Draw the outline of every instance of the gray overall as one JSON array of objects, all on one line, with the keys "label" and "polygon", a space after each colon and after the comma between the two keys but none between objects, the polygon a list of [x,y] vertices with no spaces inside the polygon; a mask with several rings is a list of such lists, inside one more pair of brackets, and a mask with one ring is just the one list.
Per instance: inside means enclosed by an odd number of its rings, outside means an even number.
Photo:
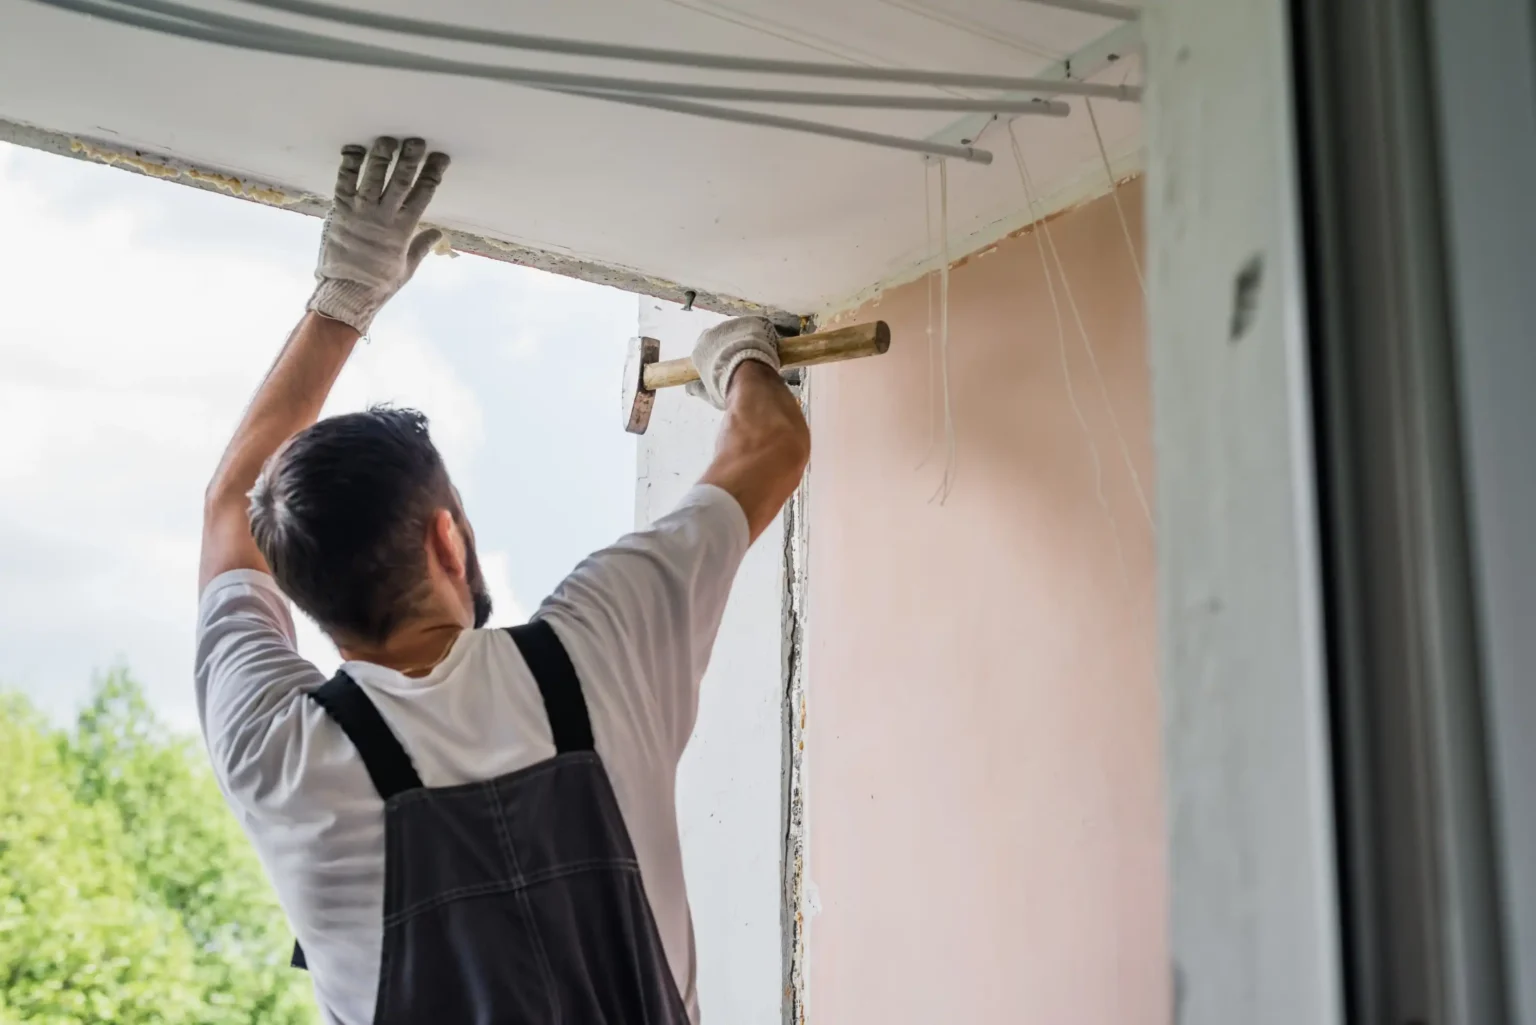
[{"label": "gray overall", "polygon": [[[553,758],[491,780],[439,788],[425,788],[404,749],[361,688],[342,672],[311,694],[352,741],[385,805],[384,932],[374,1021],[380,1025],[420,1022],[490,1025],[687,1025],[688,1020],[642,884],[638,862],[594,741],[581,686],[563,646],[547,623],[537,622],[508,630],[539,686],[557,752]],[[294,965],[304,967],[303,952],[295,944]]]}]

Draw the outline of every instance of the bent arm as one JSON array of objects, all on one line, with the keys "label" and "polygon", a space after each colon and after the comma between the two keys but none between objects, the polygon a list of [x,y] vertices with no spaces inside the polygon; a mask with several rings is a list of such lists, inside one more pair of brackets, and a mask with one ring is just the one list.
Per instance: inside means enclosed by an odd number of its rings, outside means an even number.
[{"label": "bent arm", "polygon": [[745,513],[752,541],[762,534],[797,487],[810,457],[810,432],[797,399],[775,369],[758,361],[745,361],[732,373],[726,396],[725,418],[719,433],[715,456],[700,481],[730,492]]}]

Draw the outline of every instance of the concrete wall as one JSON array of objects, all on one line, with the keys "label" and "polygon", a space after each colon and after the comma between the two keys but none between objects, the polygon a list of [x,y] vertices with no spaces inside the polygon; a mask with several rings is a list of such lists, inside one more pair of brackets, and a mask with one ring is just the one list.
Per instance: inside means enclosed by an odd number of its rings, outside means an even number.
[{"label": "concrete wall", "polygon": [[[707,1022],[777,1025],[781,1019],[780,864],[783,841],[781,777],[782,749],[781,625],[783,533],[776,521],[750,550],[736,580],[702,689],[698,722],[678,772],[677,797],[686,879],[695,924],[701,1013]],[[635,520],[642,525],[670,510],[703,471],[712,455],[720,413],[672,388],[658,394],[649,430],[639,442]],[[639,333],[662,340],[662,359],[687,356],[699,332],[724,318],[711,313],[683,312],[677,304],[639,297]]]},{"label": "concrete wall", "polygon": [[[842,1025],[950,1022],[1146,1025],[1168,1021],[1159,719],[1156,689],[1153,533],[1127,464],[1150,497],[1153,481],[1142,295],[1109,197],[1049,222],[1103,378],[1101,387],[1064,296],[1065,345],[1060,344],[1036,238],[1028,233],[963,262],[951,274],[950,373],[958,456],[955,486],[946,504],[930,501],[941,472],[943,440],[919,470],[929,438],[925,284],[904,286],[843,320],[886,319],[894,331],[891,352],[877,360],[817,368],[810,385],[814,445],[809,494],[807,789],[809,870],[808,1021]],[[1140,233],[1142,188],[1134,183],[1120,190],[1133,231]]]}]

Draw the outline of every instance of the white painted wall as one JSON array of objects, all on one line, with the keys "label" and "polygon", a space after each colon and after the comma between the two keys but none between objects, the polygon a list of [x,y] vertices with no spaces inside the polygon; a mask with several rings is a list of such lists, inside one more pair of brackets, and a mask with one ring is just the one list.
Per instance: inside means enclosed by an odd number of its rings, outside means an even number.
[{"label": "white painted wall", "polygon": [[[782,740],[781,628],[783,544],[781,521],[776,521],[748,553],[734,586],[702,690],[698,722],[679,771],[677,794],[686,877],[696,930],[701,1011],[705,1022],[735,1025],[776,1025],[781,1021],[782,983],[780,867],[783,841],[781,776]],[[638,446],[636,522],[643,525],[667,511],[698,478],[712,455],[720,414],[706,404],[674,388],[658,393],[650,427]],[[724,318],[711,313],[683,312],[677,304],[639,297],[639,333],[662,340],[662,359],[686,356],[699,332]]]}]

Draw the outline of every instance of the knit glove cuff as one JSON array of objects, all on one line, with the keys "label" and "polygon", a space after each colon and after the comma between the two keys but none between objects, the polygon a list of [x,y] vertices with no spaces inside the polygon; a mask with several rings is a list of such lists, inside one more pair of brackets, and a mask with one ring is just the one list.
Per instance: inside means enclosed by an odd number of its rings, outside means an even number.
[{"label": "knit glove cuff", "polygon": [[380,292],[377,287],[357,282],[322,278],[308,301],[307,310],[349,325],[362,334],[366,334],[372,321],[392,293]]},{"label": "knit glove cuff", "polygon": [[379,310],[411,277],[424,257],[443,236],[436,228],[419,229],[421,218],[448,166],[449,158],[441,152],[428,153],[424,139],[408,138],[402,144],[390,137],[381,137],[367,150],[357,145],[344,146],[332,206],[322,228],[320,251],[315,274],[318,284],[306,308],[365,333]]}]

